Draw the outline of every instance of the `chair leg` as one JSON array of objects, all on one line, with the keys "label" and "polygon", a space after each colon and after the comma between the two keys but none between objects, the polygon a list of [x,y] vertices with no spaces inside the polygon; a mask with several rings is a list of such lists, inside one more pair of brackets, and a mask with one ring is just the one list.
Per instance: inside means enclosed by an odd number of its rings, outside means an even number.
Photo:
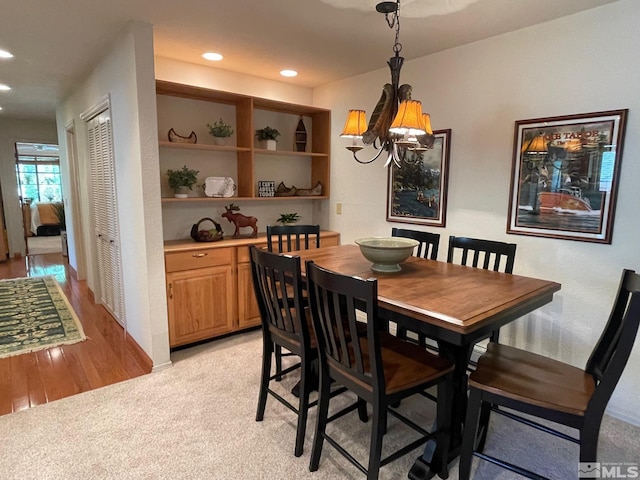
[{"label": "chair leg", "polygon": [[309,379],[311,367],[310,361],[306,359],[301,359],[301,366],[300,389],[298,412],[298,418],[296,434],[296,441],[294,455],[297,457],[301,456],[303,452],[306,429],[310,391],[311,387]]},{"label": "chair leg", "polygon": [[479,424],[478,429],[479,433],[479,437],[477,442],[476,451],[482,453],[485,445],[488,431],[492,405],[487,402],[482,402],[480,409]]},{"label": "chair leg", "polygon": [[312,472],[317,471],[322,451],[327,422],[330,397],[330,387],[331,381],[328,374],[324,371],[327,370],[320,365],[320,376],[319,393],[317,409],[317,418],[309,468]]},{"label": "chair leg", "polygon": [[371,434],[371,439],[367,477],[368,480],[377,480],[379,474],[381,459],[382,445],[384,434],[386,433],[387,415],[387,410],[386,405],[380,405],[379,401],[374,403],[373,408],[373,418]]},{"label": "chair leg", "polygon": [[500,332],[499,330],[495,330],[491,332],[490,341],[493,342],[497,343],[499,342],[499,338]]},{"label": "chair leg", "polygon": [[601,416],[596,422],[590,421],[592,422],[587,421],[580,432],[580,462],[596,462],[597,456],[597,450],[601,420]]},{"label": "chair leg", "polygon": [[[282,347],[279,345],[275,345],[275,355],[276,373],[280,373],[282,370]],[[278,375],[274,378],[277,382],[281,381],[282,377],[281,375]]]},{"label": "chair leg", "polygon": [[481,407],[481,391],[471,387],[467,407],[467,411],[459,464],[459,480],[468,480],[470,475],[471,466],[479,415]]},{"label": "chair leg", "polygon": [[270,340],[264,339],[263,342],[263,352],[262,365],[261,378],[257,411],[256,416],[256,421],[262,421],[263,419],[266,405],[271,367],[271,363],[273,348],[273,344]]},{"label": "chair leg", "polygon": [[368,422],[367,402],[359,397],[358,402],[358,414],[360,421],[364,423]]}]

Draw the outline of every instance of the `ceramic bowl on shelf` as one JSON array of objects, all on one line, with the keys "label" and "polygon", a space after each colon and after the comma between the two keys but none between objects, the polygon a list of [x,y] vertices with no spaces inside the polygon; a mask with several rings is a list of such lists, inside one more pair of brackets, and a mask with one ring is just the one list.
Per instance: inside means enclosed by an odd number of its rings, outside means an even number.
[{"label": "ceramic bowl on shelf", "polygon": [[355,243],[358,245],[363,256],[372,263],[371,270],[379,272],[397,272],[401,270],[400,263],[404,262],[412,253],[414,249],[420,242],[412,239],[400,237],[368,237],[355,240]]}]

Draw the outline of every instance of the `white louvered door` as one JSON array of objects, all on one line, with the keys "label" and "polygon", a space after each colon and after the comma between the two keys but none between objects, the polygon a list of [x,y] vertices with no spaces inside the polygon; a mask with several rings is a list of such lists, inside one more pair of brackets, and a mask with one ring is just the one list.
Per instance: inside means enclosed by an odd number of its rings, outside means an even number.
[{"label": "white louvered door", "polygon": [[115,183],[115,165],[112,142],[112,132],[110,111],[108,107],[87,121],[90,164],[90,170],[93,214],[94,220],[94,236],[99,285],[99,302],[105,306],[121,325],[125,326],[124,309],[124,293],[123,288],[119,228],[117,213],[117,203]]}]

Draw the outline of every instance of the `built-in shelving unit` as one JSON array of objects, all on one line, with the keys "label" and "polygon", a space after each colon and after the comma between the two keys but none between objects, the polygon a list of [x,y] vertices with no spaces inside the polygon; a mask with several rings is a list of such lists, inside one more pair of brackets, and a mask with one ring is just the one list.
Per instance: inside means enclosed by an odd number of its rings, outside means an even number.
[{"label": "built-in shelving unit", "polygon": [[[216,202],[233,200],[258,201],[278,201],[323,200],[329,198],[330,186],[330,110],[283,102],[163,81],[157,81],[159,136],[173,127],[178,134],[186,136],[192,131],[196,131],[198,140],[195,144],[160,141],[160,161],[162,174],[169,168],[179,168],[184,164],[199,171],[201,177],[212,176],[228,176],[234,179],[237,188],[235,197],[207,197],[199,191],[184,199],[175,199],[164,185],[162,204],[198,202]],[[262,180],[274,181],[276,186],[282,181],[287,187],[310,188],[321,182],[323,194],[316,196],[258,197],[258,182]],[[213,138],[208,135],[206,125],[222,118],[233,126],[234,134],[229,140],[229,145],[213,145]],[[254,137],[255,129],[262,128],[267,125],[276,128],[281,132],[277,150],[267,150],[258,145]],[[296,151],[294,147],[295,129],[301,116],[308,132],[306,151]]]}]

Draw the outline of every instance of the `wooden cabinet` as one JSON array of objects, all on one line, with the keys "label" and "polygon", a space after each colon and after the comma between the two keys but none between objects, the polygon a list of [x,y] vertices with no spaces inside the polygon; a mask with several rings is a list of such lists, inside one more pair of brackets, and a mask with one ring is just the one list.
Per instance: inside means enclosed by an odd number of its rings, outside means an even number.
[{"label": "wooden cabinet", "polygon": [[[253,288],[249,252],[249,246],[266,247],[266,235],[262,234],[256,239],[247,239],[225,240],[211,244],[200,244],[187,240],[165,241],[165,263],[167,287],[170,346],[176,347],[260,325],[260,316]],[[339,245],[340,241],[339,232],[321,231],[321,246]]]},{"label": "wooden cabinet", "polygon": [[[164,139],[171,127],[179,135],[188,136],[192,130],[197,134],[197,144],[160,141],[161,170],[180,168],[184,163],[200,172],[200,177],[215,176],[232,177],[237,185],[235,200],[263,200],[267,201],[314,200],[329,198],[330,178],[330,110],[309,106],[305,106],[163,81],[156,81],[156,90],[158,101],[158,125],[159,137]],[[282,181],[287,187],[310,188],[322,183],[322,194],[312,196],[272,197],[258,197],[258,182],[262,180],[272,180],[277,185]],[[220,118],[233,125],[234,133],[223,146],[213,144],[213,138],[208,134],[207,123],[212,123]],[[255,130],[267,126],[275,128],[281,133],[275,151],[265,149],[255,141]],[[202,193],[183,199],[173,198],[164,181],[162,187],[162,203],[175,203],[211,201],[228,202],[230,198],[220,197],[207,197]],[[308,142],[304,151],[297,151],[295,131],[300,118],[306,124]]]},{"label": "wooden cabinet", "polygon": [[165,264],[167,276],[167,294],[170,346],[174,347],[199,341],[234,331],[235,307],[235,287],[234,280],[235,248],[221,248],[184,252],[166,253]]}]

